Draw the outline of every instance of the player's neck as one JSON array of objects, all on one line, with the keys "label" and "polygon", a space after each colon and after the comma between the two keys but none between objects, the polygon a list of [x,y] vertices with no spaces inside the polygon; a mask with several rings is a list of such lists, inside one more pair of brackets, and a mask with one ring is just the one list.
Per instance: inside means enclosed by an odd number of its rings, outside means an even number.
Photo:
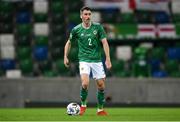
[{"label": "player's neck", "polygon": [[87,23],[82,22],[82,26],[86,29],[87,29],[91,26],[91,22]]}]

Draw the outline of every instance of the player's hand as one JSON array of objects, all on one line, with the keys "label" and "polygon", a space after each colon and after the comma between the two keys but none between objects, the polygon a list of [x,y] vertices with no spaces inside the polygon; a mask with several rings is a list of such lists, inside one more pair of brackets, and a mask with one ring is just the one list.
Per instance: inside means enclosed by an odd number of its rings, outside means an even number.
[{"label": "player's hand", "polygon": [[64,63],[65,67],[69,68],[69,59],[66,57],[64,57]]},{"label": "player's hand", "polygon": [[106,59],[105,64],[107,69],[110,70],[112,66],[110,59]]}]

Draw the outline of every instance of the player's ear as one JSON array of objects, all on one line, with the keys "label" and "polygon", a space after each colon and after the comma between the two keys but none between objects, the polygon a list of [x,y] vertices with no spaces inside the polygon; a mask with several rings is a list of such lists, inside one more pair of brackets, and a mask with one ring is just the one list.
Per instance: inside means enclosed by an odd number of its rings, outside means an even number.
[{"label": "player's ear", "polygon": [[81,20],[82,19],[82,15],[80,15]]}]

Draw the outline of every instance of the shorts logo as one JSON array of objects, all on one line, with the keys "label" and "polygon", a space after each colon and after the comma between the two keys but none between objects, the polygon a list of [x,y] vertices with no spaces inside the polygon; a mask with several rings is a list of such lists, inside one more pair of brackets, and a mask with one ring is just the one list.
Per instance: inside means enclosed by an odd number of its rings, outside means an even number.
[{"label": "shorts logo", "polygon": [[82,68],[81,66],[81,71],[84,70],[83,66]]}]

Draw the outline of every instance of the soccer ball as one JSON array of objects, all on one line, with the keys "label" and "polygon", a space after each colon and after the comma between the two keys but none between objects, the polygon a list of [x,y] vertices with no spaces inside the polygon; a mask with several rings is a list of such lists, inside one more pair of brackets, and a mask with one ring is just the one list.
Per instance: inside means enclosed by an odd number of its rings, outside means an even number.
[{"label": "soccer ball", "polygon": [[69,105],[68,103],[67,110],[67,114],[70,115],[79,115],[80,111],[80,106],[76,103],[70,103]]}]

